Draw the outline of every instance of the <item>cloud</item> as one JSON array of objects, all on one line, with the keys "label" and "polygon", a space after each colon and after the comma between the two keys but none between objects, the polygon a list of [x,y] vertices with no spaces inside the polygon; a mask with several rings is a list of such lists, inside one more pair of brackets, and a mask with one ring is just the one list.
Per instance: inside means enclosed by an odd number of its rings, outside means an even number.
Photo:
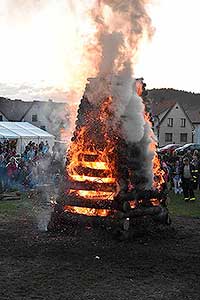
[{"label": "cloud", "polygon": [[34,87],[30,85],[26,84],[19,85],[15,85],[0,83],[0,96],[2,97],[14,99],[21,99],[25,101],[41,100],[42,101],[53,99],[54,101],[63,102],[67,102],[67,93],[61,89],[56,88],[52,86],[40,87]]}]

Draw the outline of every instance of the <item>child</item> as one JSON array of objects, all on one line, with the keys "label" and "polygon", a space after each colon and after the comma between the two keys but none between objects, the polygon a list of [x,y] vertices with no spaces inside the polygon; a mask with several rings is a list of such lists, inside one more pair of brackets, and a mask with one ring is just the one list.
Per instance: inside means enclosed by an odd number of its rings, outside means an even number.
[{"label": "child", "polygon": [[173,168],[173,174],[174,190],[175,194],[180,194],[182,193],[181,182],[180,168],[180,164],[178,160],[177,162],[176,160],[175,165]]}]

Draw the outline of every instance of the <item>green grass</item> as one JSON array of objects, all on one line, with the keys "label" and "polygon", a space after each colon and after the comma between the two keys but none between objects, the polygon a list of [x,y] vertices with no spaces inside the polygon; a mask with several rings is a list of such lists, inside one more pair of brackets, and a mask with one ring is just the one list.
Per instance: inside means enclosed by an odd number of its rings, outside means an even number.
[{"label": "green grass", "polygon": [[8,217],[9,216],[13,216],[17,215],[18,211],[23,207],[23,205],[22,201],[1,201],[0,204],[0,216]]},{"label": "green grass", "polygon": [[16,217],[20,215],[24,210],[28,210],[27,211],[31,208],[31,204],[29,199],[28,199],[26,194],[24,194],[23,196],[22,194],[21,200],[13,200],[5,201],[1,200],[0,203],[0,218]]},{"label": "green grass", "polygon": [[195,202],[185,202],[184,199],[183,195],[176,195],[172,192],[170,192],[169,195],[170,201],[169,206],[168,204],[169,212],[174,216],[179,216],[196,217],[200,217],[200,194],[199,192],[195,192],[196,200]]}]

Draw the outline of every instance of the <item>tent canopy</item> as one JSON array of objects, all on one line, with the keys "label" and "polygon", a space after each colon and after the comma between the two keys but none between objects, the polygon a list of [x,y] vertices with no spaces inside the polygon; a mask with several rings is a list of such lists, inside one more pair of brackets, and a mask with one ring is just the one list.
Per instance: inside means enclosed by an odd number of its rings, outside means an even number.
[{"label": "tent canopy", "polygon": [[39,143],[42,141],[48,141],[48,142],[51,148],[52,147],[54,143],[55,137],[47,132],[27,122],[5,122],[1,121],[0,124],[0,140],[3,139],[16,139],[17,141],[17,150],[18,152],[22,152],[27,144],[31,141],[34,141],[35,143]]}]

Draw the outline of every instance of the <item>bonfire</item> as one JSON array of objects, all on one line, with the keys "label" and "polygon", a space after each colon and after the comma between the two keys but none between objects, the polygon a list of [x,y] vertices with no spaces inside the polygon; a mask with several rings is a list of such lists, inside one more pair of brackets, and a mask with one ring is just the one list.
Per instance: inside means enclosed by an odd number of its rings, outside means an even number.
[{"label": "bonfire", "polygon": [[[84,63],[88,66],[84,70],[86,78],[88,73],[92,75],[87,82],[78,110],[76,121],[76,125],[66,157],[66,170],[64,187],[55,207],[54,218],[55,224],[59,222],[60,217],[64,215],[83,215],[87,217],[112,218],[116,219],[120,217],[127,225],[132,219],[150,216],[155,220],[165,224],[170,224],[166,202],[165,183],[163,178],[164,174],[156,151],[157,143],[152,128],[147,93],[142,79],[134,80],[134,67],[140,42],[144,38],[151,37],[153,30],[150,19],[146,11],[147,1],[108,1],[102,0],[95,2],[89,13],[91,27],[88,33],[89,41],[85,48]],[[85,75],[80,70],[81,78]]]}]

